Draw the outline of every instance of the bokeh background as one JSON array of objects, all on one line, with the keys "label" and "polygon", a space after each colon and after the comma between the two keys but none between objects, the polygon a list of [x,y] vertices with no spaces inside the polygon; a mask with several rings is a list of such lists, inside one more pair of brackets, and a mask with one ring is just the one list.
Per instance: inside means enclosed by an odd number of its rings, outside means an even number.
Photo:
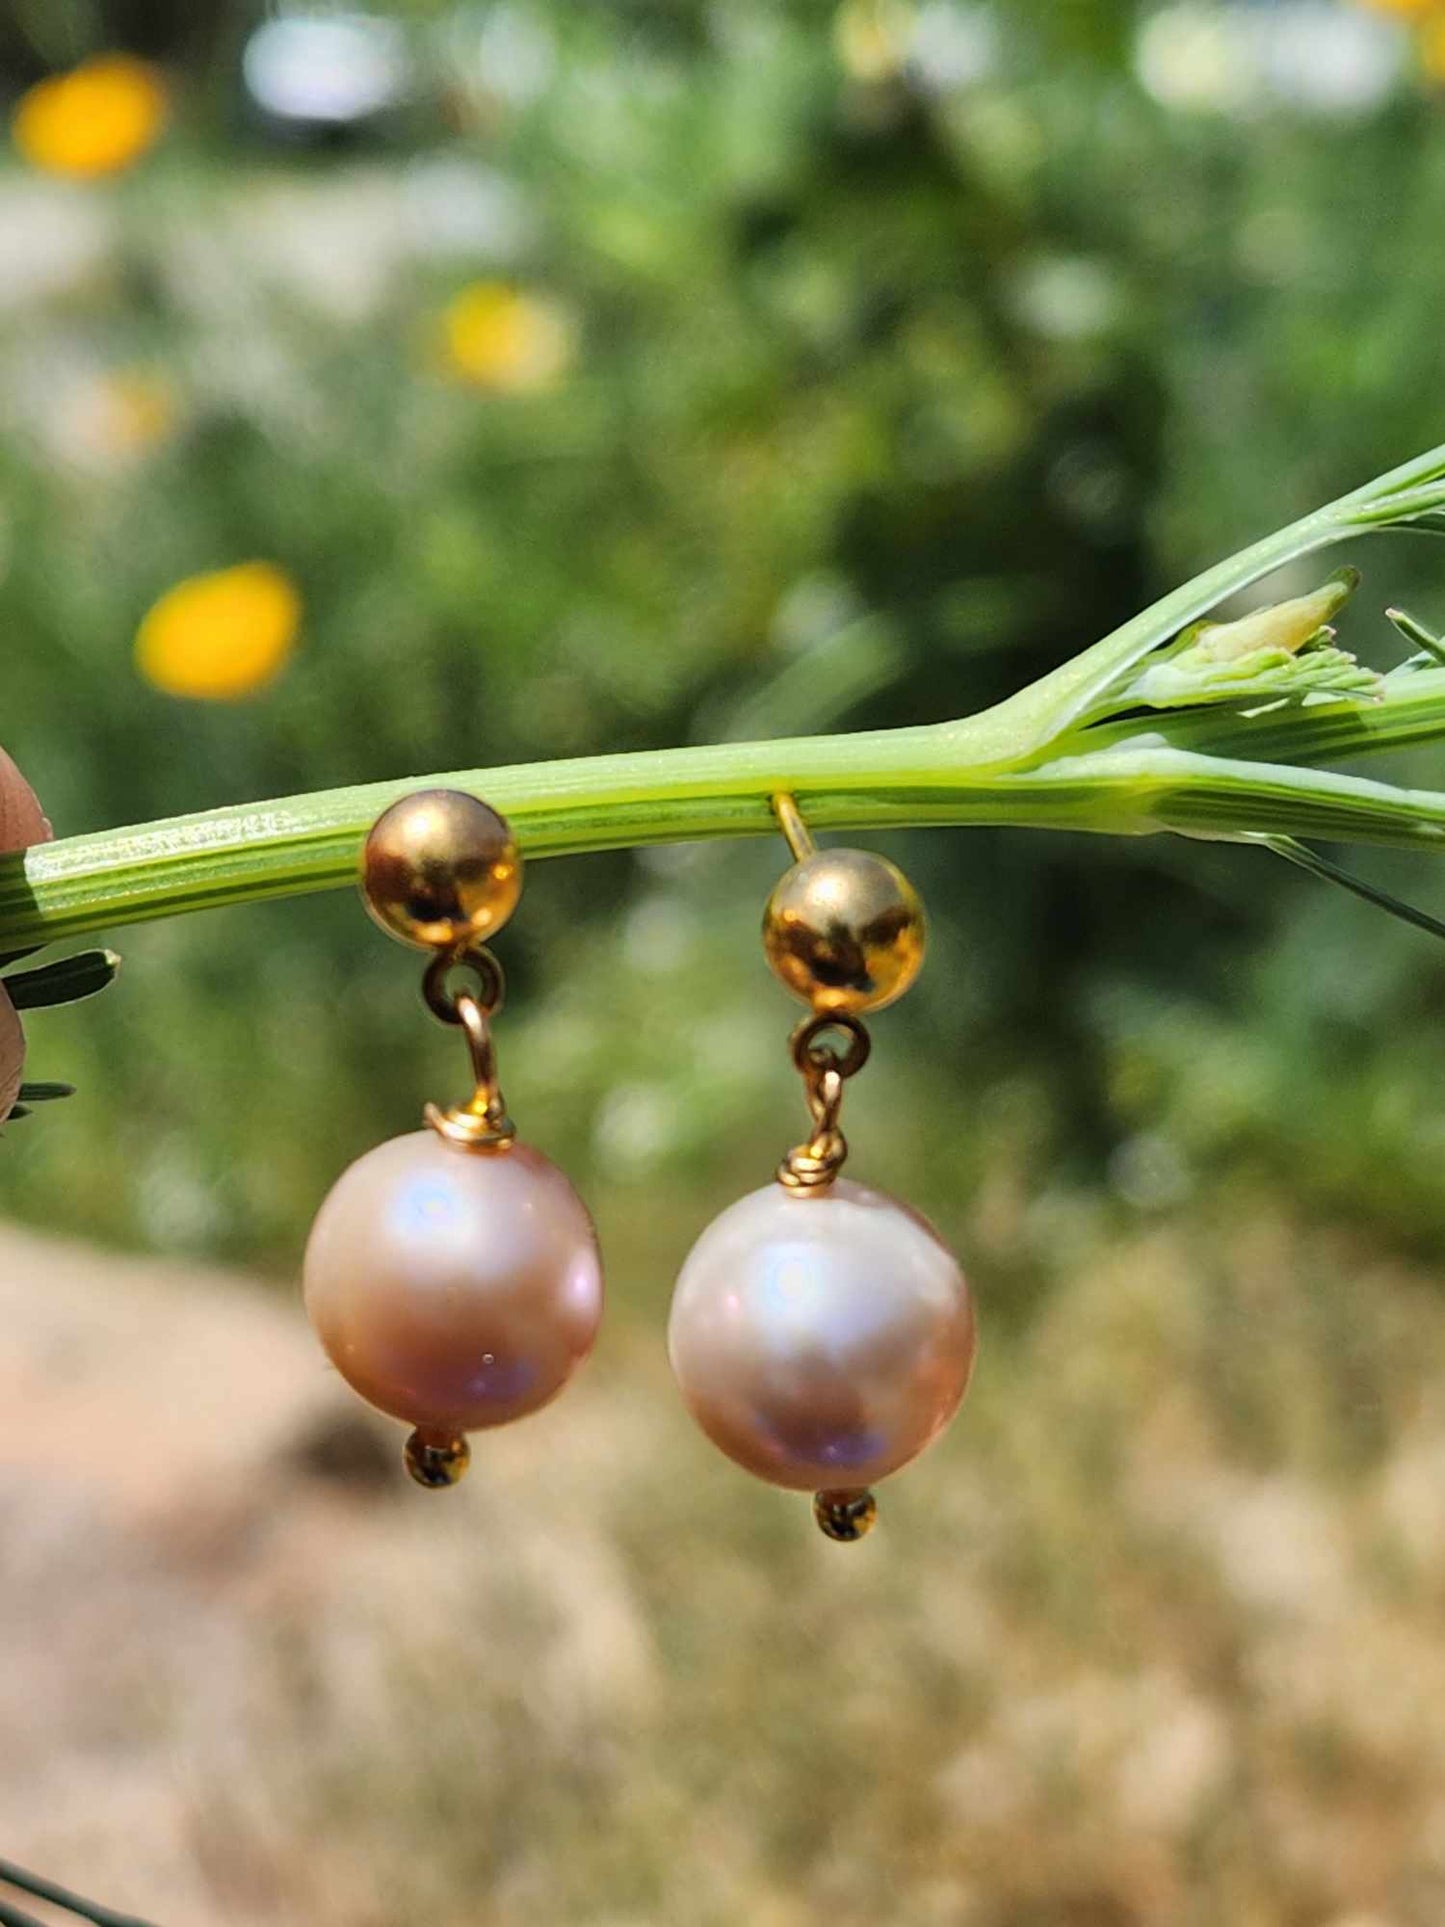
[{"label": "bokeh background", "polygon": [[[165,1923],[956,1922],[968,1927],[1425,1927],[1445,1912],[1445,1410],[1437,1384],[1445,1317],[1445,959],[1429,939],[1244,849],[987,830],[881,838],[931,908],[932,958],[849,1105],[857,1171],[929,1209],[970,1265],[987,1336],[975,1393],[949,1440],[886,1496],[884,1527],[852,1554],[816,1542],[805,1509],[717,1464],[678,1411],[660,1354],[670,1278],[701,1223],[770,1171],[801,1113],[756,923],[782,848],[705,845],[536,865],[502,949],[513,987],[500,1042],[511,1109],[587,1191],[611,1262],[612,1320],[585,1390],[494,1447],[454,1499],[424,1502],[315,1360],[291,1291],[310,1213],[344,1163],[457,1084],[456,1044],[423,1016],[413,963],[342,893],[110,933],[125,968],[104,997],[32,1020],[29,1071],[81,1090],[3,1134],[3,1279],[0,1609],[0,1846]],[[0,86],[12,117],[0,197],[0,731],[63,834],[335,784],[631,747],[947,719],[1010,693],[1209,561],[1444,436],[1445,6],[1341,1],[903,0],[316,5],[13,0],[0,13]],[[1381,666],[1396,659],[1385,604],[1445,618],[1445,550],[1394,536],[1370,543],[1346,640]],[[1439,904],[1429,863],[1373,856],[1363,870]],[[1440,784],[1428,751],[1399,770]]]}]

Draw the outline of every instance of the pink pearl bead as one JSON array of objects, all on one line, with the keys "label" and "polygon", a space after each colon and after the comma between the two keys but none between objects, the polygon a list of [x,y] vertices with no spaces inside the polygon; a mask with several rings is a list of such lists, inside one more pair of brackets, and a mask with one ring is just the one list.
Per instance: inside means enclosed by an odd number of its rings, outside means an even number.
[{"label": "pink pearl bead", "polygon": [[745,1197],[722,1213],[703,1233],[682,1267],[672,1307],[668,1348],[684,1397],[703,1430],[730,1457],[761,1478],[790,1489],[864,1488],[911,1461],[940,1433],[963,1400],[977,1341],[970,1295],[959,1265],[924,1218],[883,1194],[842,1178],[823,1191],[795,1192],[775,1183]]},{"label": "pink pearl bead", "polygon": [[25,1055],[25,1039],[20,1019],[7,993],[0,987],[0,1122],[6,1116],[15,1102],[23,1079]]},{"label": "pink pearl bead", "polygon": [[565,1175],[537,1150],[519,1143],[502,1150],[466,1151],[425,1130],[384,1143],[349,1167],[323,1202],[303,1262],[306,1309],[326,1351],[348,1384],[379,1409],[438,1436],[507,1423],[549,1403],[584,1361],[598,1335],[604,1289],[595,1231],[585,1207]]}]

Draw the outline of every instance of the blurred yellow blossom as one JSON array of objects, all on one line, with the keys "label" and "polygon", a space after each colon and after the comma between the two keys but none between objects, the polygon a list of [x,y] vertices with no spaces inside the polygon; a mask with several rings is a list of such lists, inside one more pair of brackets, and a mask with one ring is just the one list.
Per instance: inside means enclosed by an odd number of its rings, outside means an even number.
[{"label": "blurred yellow blossom", "polygon": [[898,77],[906,64],[917,23],[914,10],[907,0],[845,0],[834,17],[834,41],[841,64],[854,79],[875,84]]},{"label": "blurred yellow blossom", "polygon": [[188,577],[163,594],[142,619],[135,642],[136,661],[142,675],[165,694],[196,699],[233,700],[254,693],[272,680],[289,659],[299,630],[301,603],[297,588],[283,571],[269,562],[253,561],[215,572]]},{"label": "blurred yellow blossom", "polygon": [[1429,21],[1422,22],[1419,33],[1419,43],[1422,62],[1426,73],[1432,81],[1445,83],[1445,7],[1441,7]]},{"label": "blurred yellow blossom", "polygon": [[48,172],[86,179],[117,173],[132,165],[154,145],[164,125],[167,108],[165,87],[155,67],[123,54],[93,58],[70,71],[37,83],[23,95],[14,112],[12,131],[17,148],[32,165]]},{"label": "blurred yellow blossom", "polygon": [[471,384],[502,393],[539,393],[557,386],[567,373],[575,356],[575,332],[571,317],[556,304],[497,282],[476,282],[465,287],[450,301],[442,316],[443,358],[450,373]]},{"label": "blurred yellow blossom", "polygon": [[1360,0],[1360,4],[1413,24],[1416,30],[1416,39],[1422,66],[1427,77],[1436,82],[1445,82],[1445,0]]}]

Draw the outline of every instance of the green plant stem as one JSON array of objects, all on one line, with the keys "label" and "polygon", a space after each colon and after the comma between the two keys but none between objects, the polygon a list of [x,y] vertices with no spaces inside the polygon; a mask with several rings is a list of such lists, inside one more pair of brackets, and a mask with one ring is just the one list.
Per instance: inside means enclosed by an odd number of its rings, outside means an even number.
[{"label": "green plant stem", "polygon": [[1206,710],[1111,724],[1110,695],[1135,664],[1221,600],[1290,562],[1359,533],[1390,527],[1436,528],[1445,514],[1445,450],[1435,450],[1219,564],[1029,688],[979,716],[917,728],[635,753],[424,776],[229,808],[61,841],[0,860],[0,953],[121,924],[228,904],[336,887],[352,880],[364,832],[384,807],[417,786],[445,785],[482,793],[512,818],[526,854],[537,857],[700,838],[774,833],[769,797],[781,788],[794,792],[816,830],[864,830],[927,824],[996,824],[1128,834],[1168,831],[1214,838],[1303,837],[1431,846],[1445,840],[1445,796],[1299,766],[1305,754],[1335,757],[1445,735],[1445,670],[1403,676],[1381,705],[1297,705],[1260,714]]},{"label": "green plant stem", "polygon": [[[1385,701],[1375,704],[1340,702],[1285,705],[1254,715],[1205,710],[1161,720],[1151,728],[1175,747],[1204,753],[1228,755],[1247,751],[1251,759],[1297,763],[1315,760],[1333,762],[1402,749],[1440,738],[1445,732],[1445,669],[1427,669],[1387,680]],[[1097,732],[1099,746],[1140,740],[1141,726],[1137,721]]]},{"label": "green plant stem", "polygon": [[1445,508],[1445,448],[1437,447],[1235,554],[1180,587],[1081,654],[999,706],[990,714],[1001,733],[1013,730],[1042,750],[1066,727],[1089,714],[1107,688],[1154,649],[1224,600],[1291,562],[1363,533],[1394,527],[1433,527]]},{"label": "green plant stem", "polygon": [[1197,755],[1165,747],[1075,756],[1020,773],[981,774],[949,756],[954,738],[935,730],[824,738],[452,773],[302,797],[56,843],[0,863],[0,945],[5,948],[208,907],[337,887],[354,879],[360,841],[379,811],[414,787],[436,784],[483,793],[510,816],[530,857],[694,838],[776,833],[768,799],[778,789],[792,788],[815,829],[852,830],[924,825],[1011,825],[1133,834],[1171,830],[1202,837],[1245,837],[1265,833],[1395,844],[1439,843],[1445,836],[1445,795],[1400,789],[1353,777]]}]

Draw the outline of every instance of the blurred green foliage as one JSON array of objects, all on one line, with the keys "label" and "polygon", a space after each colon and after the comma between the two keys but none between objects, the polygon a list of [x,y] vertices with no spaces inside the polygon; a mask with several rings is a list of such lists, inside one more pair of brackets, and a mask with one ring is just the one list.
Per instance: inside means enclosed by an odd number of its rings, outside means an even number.
[{"label": "blurred green foliage", "polygon": [[[63,832],[371,778],[618,748],[951,717],[994,700],[1090,641],[1192,569],[1444,435],[1438,369],[1445,112],[1408,70],[1347,113],[1280,86],[1243,110],[1172,104],[1141,83],[1140,37],[1154,11],[1121,4],[886,11],[901,50],[865,75],[832,6],[538,5],[403,7],[413,84],[393,109],[350,129],[282,128],[244,98],[239,55],[259,8],[16,7],[0,42],[0,76],[16,91],[55,63],[118,44],[170,62],[178,115],[166,143],[124,179],[81,187],[0,171],[0,620],[6,640],[1,731]],[[1318,1201],[1439,1248],[1443,966],[1426,938],[1229,847],[968,832],[896,840],[933,913],[933,962],[918,993],[887,1020],[850,1128],[861,1167],[931,1206],[998,1277],[1026,1287],[1075,1217],[1167,1208],[1225,1163],[1258,1163]],[[7,1132],[0,1195],[12,1210],[65,1229],[291,1264],[313,1205],[342,1162],[460,1081],[463,1065],[414,998],[415,967],[340,897],[121,932],[128,967],[104,999],[32,1023],[31,1072],[77,1080],[80,1099]],[[791,1013],[761,964],[755,919],[782,850],[704,848],[538,866],[502,952],[515,984],[501,1045],[513,1113],[602,1193],[601,1215],[669,1224],[767,1173],[801,1117],[782,1045]],[[130,657],[137,620],[176,579],[258,556],[289,571],[306,603],[298,655],[275,685],[241,704],[186,704],[145,686]],[[542,393],[483,393],[448,374],[435,345],[446,303],[474,280],[504,280],[573,317],[578,348],[564,380]],[[1439,551],[1382,542],[1345,637],[1367,661],[1393,662],[1384,602],[1445,614]],[[161,385],[172,420],[141,448],[96,428],[97,395],[137,373]],[[1380,871],[1398,889],[1430,891],[1429,868],[1399,859]]]}]

